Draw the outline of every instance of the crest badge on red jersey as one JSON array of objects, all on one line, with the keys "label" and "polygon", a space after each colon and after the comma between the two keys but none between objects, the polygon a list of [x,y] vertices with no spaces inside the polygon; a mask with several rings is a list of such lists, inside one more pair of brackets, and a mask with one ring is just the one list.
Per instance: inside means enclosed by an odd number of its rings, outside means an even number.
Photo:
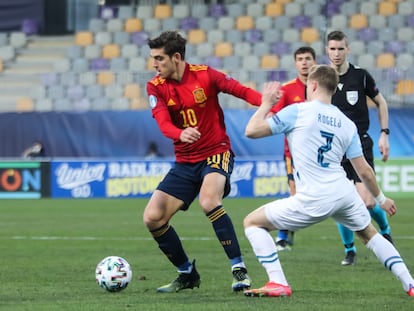
[{"label": "crest badge on red jersey", "polygon": [[205,102],[207,99],[207,97],[205,93],[203,88],[198,88],[193,91],[193,94],[195,102],[199,104]]}]

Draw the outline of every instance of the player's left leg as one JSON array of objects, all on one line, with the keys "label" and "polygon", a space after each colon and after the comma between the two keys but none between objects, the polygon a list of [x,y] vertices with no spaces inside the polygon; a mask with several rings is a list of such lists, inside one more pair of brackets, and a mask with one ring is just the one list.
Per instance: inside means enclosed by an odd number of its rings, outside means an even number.
[{"label": "player's left leg", "polygon": [[400,281],[405,292],[410,296],[414,296],[414,280],[410,273],[401,256],[397,250],[392,243],[387,240],[380,234],[376,230],[374,226],[370,223],[367,228],[361,231],[357,232],[362,241],[370,250],[374,252],[379,261],[397,277]]},{"label": "player's left leg", "polygon": [[247,273],[247,269],[243,260],[239,244],[231,218],[226,212],[222,205],[222,198],[228,195],[230,188],[230,175],[232,171],[233,161],[233,155],[229,152],[225,152],[214,156],[207,159],[205,168],[203,170],[203,181],[200,189],[199,202],[204,212],[210,221],[217,237],[223,247],[226,254],[230,261],[233,276],[232,287],[233,291],[241,291],[250,287],[251,281]]}]

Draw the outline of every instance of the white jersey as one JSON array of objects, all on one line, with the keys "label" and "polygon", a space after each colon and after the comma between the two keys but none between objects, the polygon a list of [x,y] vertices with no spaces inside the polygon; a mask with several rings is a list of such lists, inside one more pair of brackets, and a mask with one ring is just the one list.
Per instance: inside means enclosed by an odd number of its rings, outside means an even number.
[{"label": "white jersey", "polygon": [[300,200],[310,202],[315,201],[324,202],[346,195],[355,190],[354,185],[347,179],[341,163],[344,154],[350,159],[363,156],[361,144],[355,124],[342,113],[337,107],[317,101],[310,101],[305,104],[289,105],[267,120],[273,134],[285,133],[288,141],[294,164],[294,176],[296,184],[296,197]]}]

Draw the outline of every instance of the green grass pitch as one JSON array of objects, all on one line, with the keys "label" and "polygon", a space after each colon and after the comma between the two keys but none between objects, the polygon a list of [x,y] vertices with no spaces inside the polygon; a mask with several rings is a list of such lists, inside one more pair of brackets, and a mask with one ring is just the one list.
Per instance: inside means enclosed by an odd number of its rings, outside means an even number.
[{"label": "green grass pitch", "polygon": [[[377,310],[414,310],[414,301],[404,293],[399,281],[377,261],[373,254],[357,240],[358,257],[357,265],[343,268],[340,264],[344,254],[335,223],[330,219],[295,234],[295,245],[291,252],[278,254],[293,291],[292,298],[248,298],[232,292],[230,265],[207,219],[195,202],[188,211],[178,213],[172,222],[182,239],[190,259],[195,258],[202,280],[200,288],[172,294],[157,294],[154,289],[176,278],[176,271],[162,254],[144,227],[142,220],[142,214],[146,201],[141,199],[105,200],[4,200],[0,201],[0,310],[87,310],[193,311],[292,310]],[[224,206],[233,220],[254,287],[262,286],[266,280],[265,270],[258,263],[243,233],[242,222],[244,216],[269,199],[225,199]],[[108,255],[119,255],[128,260],[133,270],[133,278],[128,288],[119,293],[107,293],[95,283],[95,268],[98,262]],[[390,221],[395,242],[408,267],[414,271],[414,207],[409,199],[397,200],[399,211]]]}]

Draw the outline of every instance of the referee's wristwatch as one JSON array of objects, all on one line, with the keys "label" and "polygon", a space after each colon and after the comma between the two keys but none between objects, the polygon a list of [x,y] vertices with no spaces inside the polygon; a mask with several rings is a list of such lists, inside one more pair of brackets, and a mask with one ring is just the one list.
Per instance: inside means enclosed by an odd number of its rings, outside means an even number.
[{"label": "referee's wristwatch", "polygon": [[383,132],[387,135],[391,134],[390,133],[390,132],[389,128],[383,128],[383,130],[382,128],[380,132],[382,133]]}]

